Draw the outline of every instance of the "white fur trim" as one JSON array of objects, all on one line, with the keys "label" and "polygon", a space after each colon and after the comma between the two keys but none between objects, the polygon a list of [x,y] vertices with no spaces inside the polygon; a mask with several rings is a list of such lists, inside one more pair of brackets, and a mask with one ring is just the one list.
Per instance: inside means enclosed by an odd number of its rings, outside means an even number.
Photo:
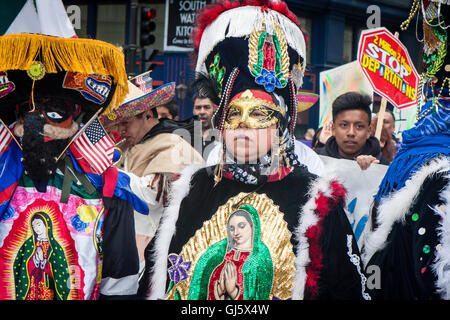
[{"label": "white fur trim", "polygon": [[306,61],[305,39],[298,26],[287,17],[274,10],[268,10],[268,13],[263,13],[260,7],[252,6],[242,6],[244,7],[233,8],[222,13],[209,25],[204,29],[199,47],[198,57],[196,67],[196,71],[207,72],[206,67],[204,63],[208,55],[218,43],[229,37],[248,37],[253,32],[254,28],[260,25],[264,18],[266,18],[266,26],[270,28],[269,20],[273,19],[278,22],[286,37],[287,43]]},{"label": "white fur trim", "polygon": [[162,299],[164,298],[166,291],[167,268],[168,252],[172,237],[175,233],[175,228],[179,213],[181,202],[187,195],[190,189],[191,176],[196,172],[205,166],[202,165],[192,165],[183,169],[180,175],[180,178],[172,183],[169,195],[169,206],[164,210],[156,236],[154,250],[152,254],[154,258],[154,267],[151,271],[152,276],[150,285],[151,291],[147,299],[151,300]]},{"label": "white fur trim", "polygon": [[445,158],[440,158],[431,162],[429,165],[423,166],[406,182],[404,187],[381,200],[378,210],[377,223],[377,229],[368,233],[364,240],[362,259],[365,267],[373,254],[384,247],[388,236],[394,224],[399,221],[404,222],[405,216],[418,195],[422,185],[428,176],[443,170],[449,170],[449,160]]},{"label": "white fur trim", "polygon": [[332,181],[340,181],[336,178],[327,177],[318,177],[312,184],[309,191],[309,199],[306,203],[300,210],[299,224],[294,234],[298,244],[295,261],[295,265],[296,271],[294,283],[295,283],[292,293],[292,300],[302,300],[304,297],[304,289],[306,282],[307,275],[305,269],[311,261],[309,254],[309,243],[305,233],[308,228],[317,224],[319,220],[319,217],[316,213],[317,206],[314,200],[319,196],[319,192],[321,192],[327,197],[331,197],[333,191],[330,185]]},{"label": "white fur trim", "polygon": [[[437,229],[440,244],[442,245],[436,252],[436,257],[432,266],[432,269],[437,277],[436,283],[437,291],[440,295],[442,299],[449,300],[450,298],[450,182],[440,196],[440,198],[444,204],[441,208],[433,208],[435,212],[441,216],[441,220]],[[448,174],[446,178],[450,180],[450,174]]]}]

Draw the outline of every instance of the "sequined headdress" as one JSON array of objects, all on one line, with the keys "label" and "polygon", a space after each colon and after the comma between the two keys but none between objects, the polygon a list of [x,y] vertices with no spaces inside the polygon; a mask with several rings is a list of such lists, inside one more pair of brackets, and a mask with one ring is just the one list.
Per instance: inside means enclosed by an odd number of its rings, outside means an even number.
[{"label": "sequined headdress", "polygon": [[[218,107],[213,117],[213,125],[221,135],[224,129],[232,129],[239,125],[236,120],[229,123],[233,104],[243,104],[246,98],[249,102],[259,100],[255,104],[266,110],[270,116],[259,123],[245,123],[252,128],[264,128],[273,123],[271,117],[276,117],[279,140],[276,150],[272,150],[254,165],[238,164],[232,159],[226,159],[230,156],[224,148],[222,161],[215,169],[215,183],[221,180],[223,171],[229,173],[236,179],[245,183],[254,184],[265,178],[266,172],[271,172],[273,165],[289,167],[299,165],[294,149],[294,132],[298,109],[298,93],[302,85],[305,68],[306,39],[296,17],[283,1],[257,0],[248,1],[224,1],[208,6],[198,15],[194,35],[194,46],[195,68],[197,73],[206,75],[215,83],[220,100]],[[245,117],[246,112],[241,112],[241,122]]]},{"label": "sequined headdress", "polygon": [[223,130],[228,104],[235,95],[247,89],[261,90],[270,94],[274,93],[283,99],[287,109],[285,113],[286,127],[293,136],[297,112],[297,93],[302,84],[305,67],[305,56],[306,48],[305,37],[295,16],[283,1],[254,0],[252,1],[227,1],[208,6],[197,17],[196,29],[194,33],[194,49],[196,64],[196,71],[206,74],[215,81],[220,97],[220,103],[214,117],[215,126],[219,131]]},{"label": "sequined headdress", "polygon": [[[422,16],[422,28],[419,28],[416,24],[416,35],[418,40],[423,43],[423,72],[421,75],[417,105],[417,122],[414,127],[419,128],[428,122],[425,118],[432,121],[438,121],[447,120],[447,126],[449,125],[448,121],[449,111],[446,106],[449,98],[450,76],[450,58],[448,54],[448,30],[450,22],[449,9],[450,11],[450,2],[446,0],[414,0],[408,19],[401,24],[402,30],[406,30],[415,17],[418,25],[419,17]],[[424,30],[421,36],[419,33],[420,29]]]}]

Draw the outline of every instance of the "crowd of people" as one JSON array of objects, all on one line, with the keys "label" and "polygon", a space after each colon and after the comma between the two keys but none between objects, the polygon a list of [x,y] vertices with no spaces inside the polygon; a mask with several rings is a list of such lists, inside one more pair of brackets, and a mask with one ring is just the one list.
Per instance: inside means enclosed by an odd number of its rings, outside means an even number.
[{"label": "crowd of people", "polygon": [[[401,141],[394,136],[395,120],[391,111],[381,112],[371,96],[358,92],[347,92],[337,97],[332,104],[332,121],[300,138],[294,135],[299,110],[297,98],[306,66],[306,38],[294,14],[280,1],[257,0],[249,2],[219,2],[207,7],[199,14],[194,36],[195,79],[190,85],[194,117],[180,120],[175,97],[175,83],[164,84],[146,93],[127,79],[121,50],[101,41],[52,37],[34,34],[0,36],[0,49],[13,44],[22,50],[0,51],[0,68],[5,89],[0,92],[1,135],[0,156],[0,299],[36,300],[97,299],[240,300],[323,300],[450,299],[450,222],[450,120],[447,69],[448,56],[444,56],[441,68],[423,77],[423,103],[418,105],[417,123],[402,133]],[[370,222],[361,245],[348,218],[349,193],[340,176],[327,175],[326,157],[352,162],[362,174],[374,165],[387,168],[376,194],[370,195]],[[426,0],[420,0],[426,21],[447,21],[448,5]],[[427,26],[436,34],[445,30],[439,22]],[[382,117],[381,137],[374,131]],[[434,54],[429,46],[423,57]],[[61,50],[73,59],[61,58]]]}]

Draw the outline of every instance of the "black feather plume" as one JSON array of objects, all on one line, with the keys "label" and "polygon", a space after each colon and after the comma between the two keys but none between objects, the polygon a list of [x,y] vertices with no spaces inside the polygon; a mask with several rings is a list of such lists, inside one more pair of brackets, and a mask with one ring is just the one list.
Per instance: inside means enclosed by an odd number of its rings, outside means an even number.
[{"label": "black feather plume", "polygon": [[219,105],[220,101],[220,94],[215,79],[206,74],[201,72],[197,72],[195,76],[195,80],[191,83],[189,88],[194,100],[197,98],[209,98],[214,104]]}]

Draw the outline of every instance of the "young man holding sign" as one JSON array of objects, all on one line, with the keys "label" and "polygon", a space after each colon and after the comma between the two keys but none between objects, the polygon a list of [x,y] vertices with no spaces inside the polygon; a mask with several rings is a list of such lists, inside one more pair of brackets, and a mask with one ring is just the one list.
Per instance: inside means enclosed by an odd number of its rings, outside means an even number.
[{"label": "young man holding sign", "polygon": [[316,150],[318,154],[332,157],[352,160],[357,160],[362,169],[366,169],[371,163],[380,163],[385,165],[389,165],[389,161],[381,156],[381,152],[380,145],[377,139],[371,135],[370,125],[371,119],[371,114],[370,105],[372,101],[370,97],[356,92],[348,92],[341,95],[334,101],[332,106],[333,124],[333,136],[328,139],[324,147]]}]

